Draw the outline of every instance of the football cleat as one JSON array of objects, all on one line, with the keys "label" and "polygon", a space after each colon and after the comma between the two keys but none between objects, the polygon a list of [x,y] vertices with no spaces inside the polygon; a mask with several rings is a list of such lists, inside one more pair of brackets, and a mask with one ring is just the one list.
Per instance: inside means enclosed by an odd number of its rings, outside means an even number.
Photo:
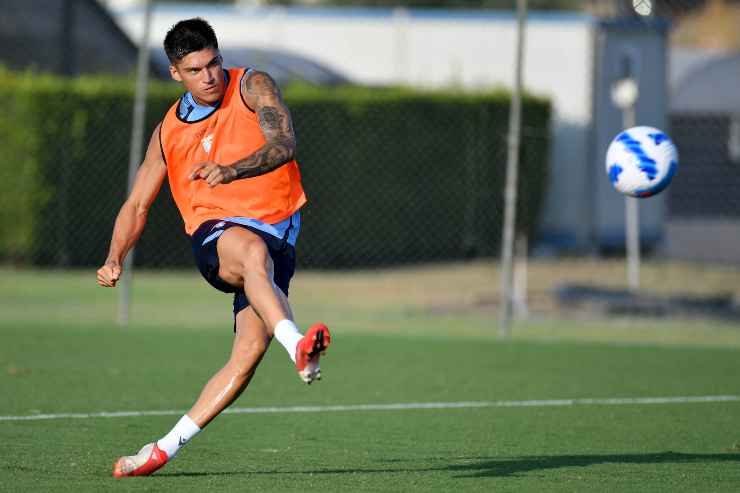
[{"label": "football cleat", "polygon": [[319,365],[319,359],[329,346],[331,341],[331,336],[328,327],[320,322],[308,329],[303,338],[299,340],[296,349],[296,368],[301,380],[310,385],[314,380],[321,380],[321,371]]},{"label": "football cleat", "polygon": [[113,466],[113,476],[117,478],[132,476],[146,476],[152,474],[167,463],[168,459],[167,453],[158,448],[157,443],[151,443],[142,447],[136,455],[120,457]]}]

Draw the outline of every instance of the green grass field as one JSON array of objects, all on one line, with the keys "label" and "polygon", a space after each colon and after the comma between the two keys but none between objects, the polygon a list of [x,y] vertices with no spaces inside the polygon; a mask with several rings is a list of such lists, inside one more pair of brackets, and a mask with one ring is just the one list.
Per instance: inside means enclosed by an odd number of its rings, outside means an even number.
[{"label": "green grass field", "polygon": [[[203,383],[225,359],[231,340],[229,298],[210,289],[192,273],[145,273],[136,276],[131,326],[124,330],[114,325],[117,292],[94,287],[94,273],[0,270],[0,486],[0,491],[401,491],[740,491],[740,402],[596,404],[561,406],[515,402],[509,407],[362,410],[289,412],[291,406],[322,406],[708,396],[740,396],[740,326],[703,320],[680,320],[564,318],[550,314],[515,324],[514,338],[504,341],[496,337],[495,311],[471,308],[496,279],[483,264],[478,266],[349,274],[300,274],[291,293],[300,323],[324,320],[333,328],[334,344],[322,365],[325,380],[309,387],[300,383],[281,347],[273,345],[252,384],[234,406],[241,408],[277,407],[274,412],[225,414],[219,417],[170,464],[151,478],[111,479],[111,462],[165,433],[192,402]],[[172,410],[170,415],[9,420],[42,414]],[[534,284],[533,290],[545,292],[547,286]]]}]

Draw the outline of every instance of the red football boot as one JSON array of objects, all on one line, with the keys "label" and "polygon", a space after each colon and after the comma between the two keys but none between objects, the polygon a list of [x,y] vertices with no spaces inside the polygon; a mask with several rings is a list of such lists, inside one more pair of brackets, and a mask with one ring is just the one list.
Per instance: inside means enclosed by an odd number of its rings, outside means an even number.
[{"label": "red football boot", "polygon": [[152,474],[167,463],[168,459],[167,454],[158,447],[156,443],[151,443],[144,446],[136,455],[120,457],[113,466],[113,476],[117,478],[132,476],[146,476]]},{"label": "red football boot", "polygon": [[321,323],[317,323],[308,329],[303,338],[299,340],[296,349],[296,366],[299,376],[305,383],[310,384],[315,380],[321,380],[321,371],[319,365],[319,359],[329,346],[331,341],[331,336],[328,327]]}]

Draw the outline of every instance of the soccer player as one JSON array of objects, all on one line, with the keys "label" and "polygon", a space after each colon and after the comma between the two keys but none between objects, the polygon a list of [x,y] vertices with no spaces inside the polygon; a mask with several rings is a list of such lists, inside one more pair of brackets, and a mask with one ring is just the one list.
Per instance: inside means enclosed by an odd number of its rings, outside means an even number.
[{"label": "soccer player", "polygon": [[306,201],[295,156],[296,143],[291,117],[276,84],[268,74],[248,68],[223,69],[215,33],[207,21],[197,18],[180,21],[168,31],[164,41],[172,78],[182,83],[186,92],[165,115],[153,133],[132,190],[115,221],[109,253],[103,266],[96,272],[99,285],[113,288],[120,278],[123,259],[142,234],[149,209],[166,176],[191,240],[197,266],[204,278],[215,288],[234,295],[234,339],[230,359],[207,383],[192,408],[158,441],[145,445],[136,455],[120,457],[112,468],[114,477],[149,475],[174,458],[178,451],[245,390],[273,337],[278,340],[294,362],[300,379],[309,384],[320,377],[319,358],[330,344],[330,331],[319,322],[302,335],[296,327],[287,296],[295,265],[295,245],[300,227],[300,208]]}]

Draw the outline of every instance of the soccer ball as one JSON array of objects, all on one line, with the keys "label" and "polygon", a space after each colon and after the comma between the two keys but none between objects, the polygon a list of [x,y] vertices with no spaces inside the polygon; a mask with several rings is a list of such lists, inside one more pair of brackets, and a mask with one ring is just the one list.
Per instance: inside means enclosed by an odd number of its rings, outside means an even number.
[{"label": "soccer ball", "polygon": [[677,169],[678,163],[678,155],[676,147],[668,136],[660,130],[652,127],[644,126],[637,126],[626,130],[617,135],[608,147],[606,158],[606,171],[612,184],[617,191],[630,196],[644,198],[655,195],[664,190],[670,183]]}]

